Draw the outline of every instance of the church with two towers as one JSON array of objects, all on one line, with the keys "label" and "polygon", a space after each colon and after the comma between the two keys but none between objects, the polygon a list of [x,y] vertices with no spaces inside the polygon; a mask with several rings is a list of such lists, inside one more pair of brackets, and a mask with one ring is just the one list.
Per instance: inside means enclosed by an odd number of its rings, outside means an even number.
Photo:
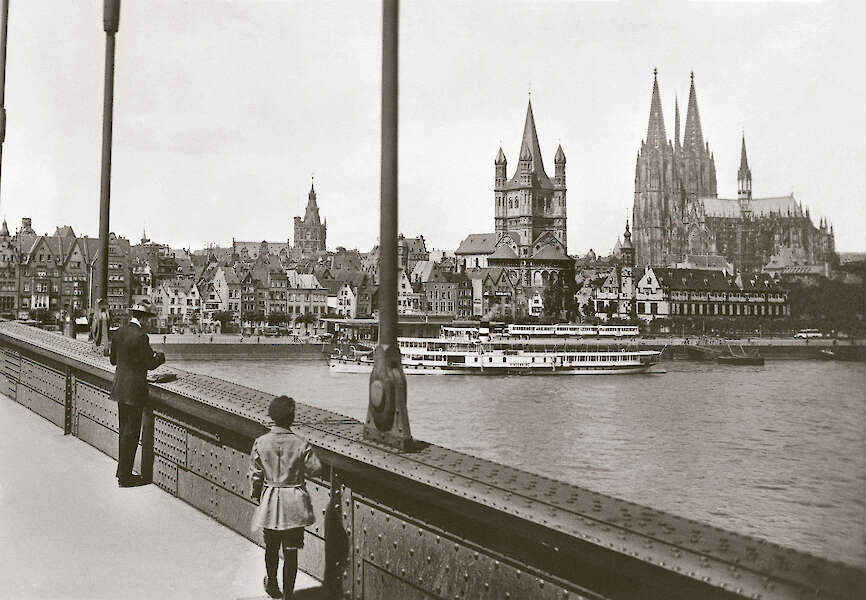
[{"label": "church with two towers", "polygon": [[733,265],[736,271],[749,272],[759,271],[782,250],[793,252],[809,263],[837,263],[832,225],[824,219],[815,227],[808,210],[795,200],[794,195],[770,197],[752,197],[752,174],[748,164],[745,137],[742,138],[737,198],[718,198],[714,155],[703,135],[695,90],[694,73],[691,78],[685,123],[681,138],[679,105],[675,99],[673,142],[667,137],[657,77],[655,70],[646,139],[642,140],[636,163],[633,214],[634,243],[637,263],[641,265],[673,266],[695,256],[720,256]]}]

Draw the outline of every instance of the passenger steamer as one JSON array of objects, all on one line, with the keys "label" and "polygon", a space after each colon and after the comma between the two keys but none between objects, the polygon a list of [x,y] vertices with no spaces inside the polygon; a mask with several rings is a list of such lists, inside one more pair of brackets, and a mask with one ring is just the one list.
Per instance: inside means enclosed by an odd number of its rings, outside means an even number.
[{"label": "passenger steamer", "polygon": [[[618,348],[570,343],[557,340],[546,342],[515,340],[506,335],[490,340],[482,333],[481,337],[473,337],[473,331],[444,328],[442,338],[398,338],[405,374],[450,375],[476,374],[482,375],[539,374],[552,375],[587,375],[644,373],[659,361],[660,352],[630,347]],[[373,366],[372,352],[360,352],[353,349],[332,355],[329,364],[331,372],[350,373],[370,373]]]}]

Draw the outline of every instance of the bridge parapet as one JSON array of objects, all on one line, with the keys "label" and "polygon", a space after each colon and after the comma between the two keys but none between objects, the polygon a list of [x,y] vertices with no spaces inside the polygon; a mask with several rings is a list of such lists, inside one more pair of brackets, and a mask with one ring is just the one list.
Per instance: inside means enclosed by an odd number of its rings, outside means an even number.
[{"label": "bridge parapet", "polygon": [[[854,597],[866,584],[863,569],[824,559],[434,445],[420,443],[408,454],[363,438],[363,424],[345,416],[298,403],[295,430],[313,444],[328,467],[326,475],[308,485],[318,519],[306,531],[306,546],[300,557],[301,568],[326,583],[337,596],[356,599],[387,598],[837,598]],[[260,544],[248,528],[254,504],[248,497],[247,467],[252,440],[265,431],[270,394],[223,380],[162,367],[179,374],[175,382],[151,385],[152,408],[146,420],[141,456],[143,473],[152,469],[154,483]],[[114,370],[107,358],[94,354],[89,344],[14,323],[0,323],[0,391],[115,458],[117,446],[117,412],[108,395]]]}]

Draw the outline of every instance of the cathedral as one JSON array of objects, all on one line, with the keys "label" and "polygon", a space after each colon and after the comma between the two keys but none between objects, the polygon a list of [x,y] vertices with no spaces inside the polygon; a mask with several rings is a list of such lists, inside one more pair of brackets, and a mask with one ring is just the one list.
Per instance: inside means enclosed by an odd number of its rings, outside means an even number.
[{"label": "cathedral", "polygon": [[642,265],[673,266],[693,256],[719,255],[724,257],[739,272],[760,271],[770,258],[785,248],[795,249],[813,263],[836,263],[833,228],[823,218],[816,228],[807,209],[795,200],[793,195],[757,198],[752,197],[752,176],[747,157],[745,139],[742,139],[737,199],[718,198],[714,156],[703,136],[692,73],[686,116],[682,139],[680,135],[680,111],[676,99],[674,110],[674,141],[667,138],[656,72],[654,72],[648,129],[637,156],[633,213],[634,243],[637,263]]},{"label": "cathedral", "polygon": [[304,217],[294,217],[294,249],[304,256],[317,256],[326,252],[326,237],[327,223],[321,221],[313,183],[310,189]]}]

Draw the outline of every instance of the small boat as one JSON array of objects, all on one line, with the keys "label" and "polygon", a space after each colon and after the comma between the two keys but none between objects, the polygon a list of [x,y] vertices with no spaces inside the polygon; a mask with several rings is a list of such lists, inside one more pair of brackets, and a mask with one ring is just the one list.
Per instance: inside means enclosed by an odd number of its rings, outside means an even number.
[{"label": "small boat", "polygon": [[822,349],[819,354],[820,357],[826,360],[849,361],[855,361],[860,359],[856,349],[856,346],[847,346],[843,347],[839,346],[834,346],[832,349],[828,348]]},{"label": "small boat", "polygon": [[765,364],[765,360],[756,350],[752,352],[748,352],[739,345],[739,352],[735,352],[732,346],[727,345],[728,353],[719,355],[716,360],[721,364],[738,365],[746,365],[761,366]]}]

